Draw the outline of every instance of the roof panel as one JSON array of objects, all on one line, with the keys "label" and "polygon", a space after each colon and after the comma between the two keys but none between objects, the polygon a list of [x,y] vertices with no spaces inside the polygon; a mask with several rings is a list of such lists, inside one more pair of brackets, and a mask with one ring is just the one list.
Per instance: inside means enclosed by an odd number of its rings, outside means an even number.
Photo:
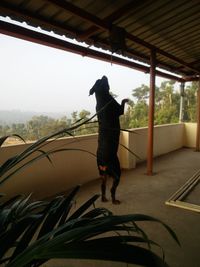
[{"label": "roof panel", "polygon": [[[121,53],[129,59],[136,59],[149,64],[150,56],[150,50],[153,49],[157,51],[157,59],[158,65],[167,70],[184,75],[194,75],[198,76],[200,71],[200,48],[198,44],[200,43],[200,25],[199,21],[200,13],[200,5],[199,0],[178,0],[174,1],[168,0],[133,0],[103,0],[99,1],[85,0],[5,0],[1,0],[0,5],[0,15],[7,16],[19,21],[25,21],[29,24],[40,27],[46,30],[55,32],[80,41],[84,41],[88,44],[93,44],[98,47],[108,50],[112,53],[112,47],[110,41],[110,31],[114,25],[124,29],[126,33],[125,37],[126,47],[121,50],[116,51],[118,55]],[[122,45],[123,35],[119,30],[115,37],[115,41]]]}]

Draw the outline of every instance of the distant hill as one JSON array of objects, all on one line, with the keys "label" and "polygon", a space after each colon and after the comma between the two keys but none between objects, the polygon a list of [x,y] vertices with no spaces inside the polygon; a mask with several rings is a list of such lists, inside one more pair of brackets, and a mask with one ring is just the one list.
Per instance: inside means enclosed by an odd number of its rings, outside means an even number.
[{"label": "distant hill", "polygon": [[55,112],[39,112],[27,111],[13,110],[7,111],[9,110],[0,110],[0,125],[9,125],[13,123],[25,123],[30,120],[33,116],[38,116],[42,115],[47,116],[53,118],[60,118],[64,116],[71,117],[71,115],[70,114]]}]

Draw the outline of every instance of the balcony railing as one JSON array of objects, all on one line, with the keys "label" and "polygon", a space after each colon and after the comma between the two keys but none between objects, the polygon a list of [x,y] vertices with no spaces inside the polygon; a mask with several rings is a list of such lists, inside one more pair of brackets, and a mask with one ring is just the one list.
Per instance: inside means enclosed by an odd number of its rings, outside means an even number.
[{"label": "balcony railing", "polygon": [[[44,198],[65,191],[78,184],[83,184],[99,177],[96,165],[96,160],[95,156],[97,145],[97,134],[92,135],[63,138],[49,144],[47,149],[60,148],[71,148],[71,150],[64,152],[60,152],[51,156],[53,165],[45,158],[34,163],[13,177],[1,186],[1,192],[5,193],[9,196],[21,193],[28,194],[33,192],[33,198]],[[172,124],[157,126],[155,126],[154,133],[154,157],[162,155],[183,147],[195,147],[196,129],[196,123],[178,123],[176,124]],[[120,143],[123,145],[119,147],[119,156],[122,169],[134,169],[138,163],[146,160],[147,154],[147,127],[134,129],[132,133],[123,131],[121,134]],[[19,145],[6,146],[1,148],[0,159],[0,163],[3,163],[6,159],[23,151],[29,144],[21,144]],[[78,149],[90,151],[93,155],[89,153],[73,149]],[[138,158],[128,151],[124,146],[136,154]]]}]

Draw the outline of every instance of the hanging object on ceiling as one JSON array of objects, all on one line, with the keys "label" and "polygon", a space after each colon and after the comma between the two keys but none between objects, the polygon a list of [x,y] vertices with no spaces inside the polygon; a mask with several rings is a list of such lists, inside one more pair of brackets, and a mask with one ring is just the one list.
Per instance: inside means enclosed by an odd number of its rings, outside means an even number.
[{"label": "hanging object on ceiling", "polygon": [[110,36],[110,41],[111,49],[112,53],[117,53],[121,52],[122,55],[124,55],[124,51],[126,50],[126,32],[123,28],[113,25],[112,26],[110,30],[110,33],[109,38]]}]

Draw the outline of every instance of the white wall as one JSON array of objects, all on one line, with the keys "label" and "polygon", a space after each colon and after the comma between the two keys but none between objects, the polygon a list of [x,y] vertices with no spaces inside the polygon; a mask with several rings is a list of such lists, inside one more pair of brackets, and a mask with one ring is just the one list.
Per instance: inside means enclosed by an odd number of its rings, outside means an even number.
[{"label": "white wall", "polygon": [[[179,123],[177,124],[170,124],[158,126],[154,126],[154,157],[159,156],[178,149],[183,147],[184,141],[184,123]],[[127,165],[123,164],[123,167],[134,168],[137,162],[143,161],[147,159],[147,141],[148,131],[147,127],[132,129],[132,133],[128,133],[126,132],[122,134],[124,140],[128,140],[129,149],[135,153],[139,158],[135,157],[135,159],[129,152],[128,154],[130,158],[126,161]],[[127,154],[125,158],[128,158]]]},{"label": "white wall", "polygon": [[[7,181],[5,184],[1,185],[1,192],[5,193],[9,196],[21,193],[30,194],[28,193],[33,193],[33,198],[44,198],[69,189],[78,184],[82,184],[98,178],[99,176],[96,164],[97,135],[95,133],[94,135],[82,136],[74,138],[64,138],[48,144],[46,149],[65,148],[72,149],[64,152],[60,152],[51,156],[53,164],[52,166],[46,158],[34,163]],[[196,124],[181,124],[174,124],[158,126],[154,127],[154,156],[158,156],[178,149],[184,146],[191,147],[195,147],[196,128]],[[139,159],[132,155],[128,150],[121,146],[119,150],[119,156],[122,168],[129,169],[134,168],[138,162],[146,160],[147,156],[147,128],[139,128],[133,129],[133,133],[126,132],[122,132],[120,142],[130,150],[141,158]],[[10,157],[19,153],[25,149],[29,145],[17,145],[13,146],[2,147],[0,155],[0,164]],[[95,155],[92,155],[83,151],[74,151],[73,149],[78,149],[87,150]]]},{"label": "white wall", "polygon": [[184,146],[187,147],[195,148],[196,144],[196,134],[197,124],[195,123],[185,123],[184,125],[185,129],[184,134]]},{"label": "white wall", "polygon": [[[1,186],[1,192],[5,192],[9,195],[20,193],[33,193],[33,198],[41,198],[55,194],[58,192],[62,192],[78,184],[82,184],[97,178],[98,176],[98,172],[96,166],[96,159],[97,135],[91,135],[89,136],[85,136],[73,138],[64,138],[48,144],[46,148],[42,149],[46,151],[59,148],[66,148],[71,150],[54,154],[51,157],[53,165],[45,158],[33,163],[28,167],[11,178]],[[15,146],[1,147],[0,160],[1,164],[8,158],[19,153],[25,149],[29,145],[17,145]],[[92,155],[83,151],[76,151],[73,149],[78,149],[87,150],[95,155]]]}]

